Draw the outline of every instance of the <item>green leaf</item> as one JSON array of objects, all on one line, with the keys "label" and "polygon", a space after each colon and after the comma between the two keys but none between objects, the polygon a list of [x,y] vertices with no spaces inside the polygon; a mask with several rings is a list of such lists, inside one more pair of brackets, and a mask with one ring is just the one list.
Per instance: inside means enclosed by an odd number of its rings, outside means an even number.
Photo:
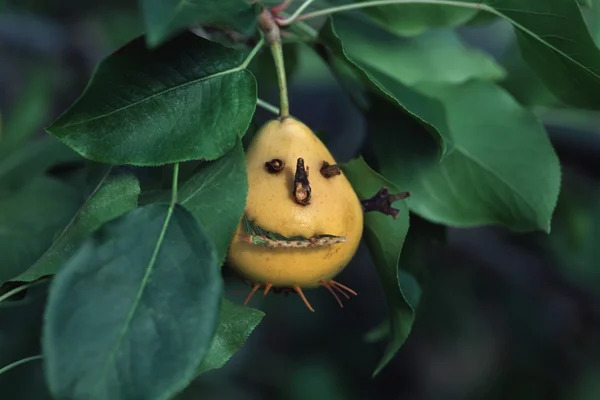
[{"label": "green leaf", "polygon": [[[421,275],[421,271],[425,268],[425,263],[424,256],[432,251],[431,245],[435,242],[445,241],[445,227],[441,225],[436,225],[424,220],[413,214],[410,217],[410,229],[405,239],[399,262],[401,268],[398,272],[398,280],[403,293],[408,302],[416,309],[419,305],[422,295],[422,289],[415,275]],[[369,343],[378,342],[389,338],[391,327],[388,317],[386,319],[365,334],[364,340]]]},{"label": "green leaf", "polygon": [[221,158],[205,165],[179,189],[179,201],[209,232],[217,250],[218,258],[221,262],[225,259],[230,243],[244,211],[248,189],[248,185],[246,169],[246,157],[239,139],[234,148]]},{"label": "green leaf", "polygon": [[527,107],[544,106],[556,106],[560,104],[557,99],[544,84],[528,64],[526,63],[516,42],[511,45],[511,46],[504,54],[500,60],[508,72],[507,77],[499,84],[504,88],[521,104]]},{"label": "green leaf", "polygon": [[4,116],[4,125],[0,135],[0,160],[4,160],[23,145],[30,137],[43,127],[50,110],[53,91],[52,78],[53,68],[49,69],[46,65],[44,68],[35,69],[27,78],[27,85],[24,90],[20,95],[10,113]]},{"label": "green leaf", "polygon": [[5,157],[0,159],[0,192],[19,189],[36,177],[43,174],[49,168],[58,164],[83,160],[78,154],[58,140],[49,136],[42,139],[33,140],[25,145],[12,152]]},{"label": "green leaf", "polygon": [[[380,24],[396,34],[407,36],[412,36],[420,34],[431,28],[452,27],[456,27],[466,23],[477,14],[477,10],[453,7],[449,7],[445,5],[417,4],[400,4],[396,5],[389,5],[364,8],[363,12],[371,17]],[[357,1],[367,2],[373,0],[359,0]]]},{"label": "green leaf", "polygon": [[[414,309],[405,296],[399,282],[399,272],[398,263],[403,244],[409,228],[409,217],[408,208],[403,200],[393,203],[400,211],[397,219],[375,212],[365,214],[365,237],[375,264],[376,269],[387,301],[392,334],[383,356],[373,374],[375,376],[390,362],[401,347],[411,330],[414,319]],[[360,198],[370,198],[383,186],[388,187],[391,193],[403,192],[405,188],[398,188],[371,169],[360,157],[342,166],[344,173],[352,184],[356,192]]]},{"label": "green leaf", "polygon": [[58,399],[75,398],[120,400],[129,399],[169,399],[183,389],[194,377],[211,344],[217,325],[222,286],[216,251],[207,233],[183,207],[176,205],[172,212],[167,205],[155,204],[136,209],[104,226],[85,242],[53,280],[47,305],[43,335],[44,367],[52,394]]},{"label": "green leaf", "polygon": [[239,306],[225,299],[222,300],[219,321],[219,325],[215,334],[209,350],[200,367],[199,373],[203,373],[209,370],[221,368],[236,352],[240,350],[251,333],[261,321],[264,316],[263,312],[249,307]]},{"label": "green leaf", "polygon": [[[245,154],[240,140],[235,147],[221,158],[203,166],[179,190],[180,201],[211,234],[212,241],[215,242],[218,258],[221,262],[225,259],[231,240],[244,211],[248,188]],[[246,339],[262,319],[265,313],[248,307],[240,307],[223,298],[221,306],[218,327],[207,355],[199,369],[199,374],[215,368],[220,368],[242,347]]]},{"label": "green leaf", "polygon": [[101,180],[96,188],[77,213],[48,249],[32,266],[12,280],[19,281],[33,281],[43,276],[56,274],[67,260],[77,249],[80,244],[93,232],[98,229],[105,223],[120,216],[137,207],[137,202],[140,191],[139,184],[135,176],[129,173],[121,175],[109,176],[110,169]]},{"label": "green leaf", "polygon": [[[398,273],[398,280],[403,294],[408,303],[415,309],[418,307],[422,293],[421,287],[415,277],[411,274],[399,268]],[[378,342],[383,340],[389,338],[392,325],[391,326],[389,318],[386,318],[383,322],[366,333],[364,338],[366,342]],[[402,264],[402,258],[408,244],[405,240],[405,250],[403,250],[400,260]]]},{"label": "green leaf", "polygon": [[[392,118],[391,109],[381,111],[384,115],[375,113],[369,117],[375,151],[382,174],[413,194],[408,201],[412,211],[431,221],[461,227],[495,224],[500,224],[517,231],[540,230],[549,231],[551,218],[556,203],[560,185],[560,168],[558,160],[543,127],[533,114],[523,108],[503,90],[490,83],[472,81],[455,87],[430,85],[422,90],[444,102],[455,148],[440,164],[431,155],[427,156],[427,148],[419,144],[388,135],[387,130]],[[403,164],[412,165],[415,158],[420,162],[418,168],[405,168]]]},{"label": "green leaf", "polygon": [[140,0],[147,33],[147,43],[152,47],[157,46],[173,35],[193,25],[199,26],[211,24],[223,26],[247,32],[256,25],[256,12],[248,3],[241,0],[182,0],[178,1],[164,0]]},{"label": "green leaf", "polygon": [[[438,13],[457,13],[456,24],[461,23],[460,16],[464,12],[465,18],[477,9],[488,12],[508,20],[515,28],[519,45],[524,58],[539,77],[558,98],[571,105],[583,108],[596,109],[600,107],[600,52],[588,30],[578,4],[573,0],[483,0],[458,0],[455,7],[448,5],[389,5],[365,8],[364,12],[371,15],[390,29],[402,34],[402,26],[409,26],[414,19],[416,25],[421,19],[417,16],[411,17],[410,10],[416,10],[425,17],[444,22],[454,20],[446,15]],[[460,9],[460,3],[464,3],[471,9]]]},{"label": "green leaf", "polygon": [[577,0],[577,2],[582,8],[585,7],[591,7],[592,5],[592,0]]},{"label": "green leaf", "polygon": [[474,17],[467,21],[465,25],[470,26],[486,26],[491,24],[499,20],[499,17],[496,15],[491,13],[479,12]]},{"label": "green leaf", "polygon": [[209,160],[218,158],[228,151],[246,131],[256,107],[256,82],[246,67],[250,60],[248,55],[186,32],[157,50],[147,50],[143,38],[138,38],[100,63],[83,94],[78,101],[49,127],[48,131],[85,157],[96,161],[113,164],[129,164],[143,166],[158,165],[203,158]]},{"label": "green leaf", "polygon": [[68,222],[80,205],[76,190],[71,186],[61,181],[43,176],[39,176],[30,181],[20,189],[0,198],[0,284],[20,274],[39,258],[52,243],[54,237]]},{"label": "green leaf", "polygon": [[[560,100],[577,107],[596,109],[600,108],[600,52],[589,32],[578,5],[574,0],[486,0],[483,8],[508,20],[515,26],[518,42],[525,61],[530,65],[537,75]],[[470,0],[471,3],[481,3],[477,0]]]},{"label": "green leaf", "polygon": [[[414,214],[411,215],[411,223],[410,230],[406,238],[400,260],[403,269],[409,273],[416,276],[422,276],[427,264],[426,256],[436,249],[432,247],[446,242],[446,226],[438,224],[434,224]],[[411,299],[411,304],[416,304],[409,295]]]},{"label": "green leaf", "polygon": [[600,2],[597,0],[590,0],[590,7],[586,9],[582,10],[590,31],[590,33],[594,41],[597,45],[600,44]]},{"label": "green leaf", "polygon": [[[411,274],[399,268],[398,273],[398,280],[401,290],[405,297],[408,303],[415,309],[417,308],[420,302],[422,294],[422,290],[420,285],[416,278]],[[402,262],[402,257],[399,261]]]},{"label": "green leaf", "polygon": [[497,80],[504,77],[505,71],[491,57],[480,51],[469,48],[462,43],[458,35],[452,30],[435,30],[416,37],[402,38],[383,29],[367,19],[349,15],[339,14],[334,17],[335,31],[343,44],[346,55],[357,63],[367,71],[377,71],[409,86],[424,82],[461,83],[471,79]]},{"label": "green leaf", "polygon": [[[370,84],[372,89],[390,100],[402,111],[418,121],[424,131],[417,134],[425,135],[428,131],[439,144],[441,155],[447,154],[452,149],[442,105],[436,100],[426,97],[392,77],[373,68],[369,65],[356,60],[348,54],[334,27],[334,20],[330,17],[320,32],[319,37],[333,53],[329,56],[340,60],[344,60],[350,64],[364,81]],[[334,65],[330,60],[329,65]]]},{"label": "green leaf", "polygon": [[[413,275],[401,269],[398,269],[398,283],[407,302],[412,305],[413,309],[416,309],[420,304],[422,291],[418,281]],[[389,318],[387,318],[378,325],[366,333],[364,338],[367,343],[375,343],[389,338],[391,333],[392,325]],[[402,255],[400,258],[400,263],[402,263]],[[403,244],[408,245],[407,240]],[[406,250],[402,251],[403,256]]]}]

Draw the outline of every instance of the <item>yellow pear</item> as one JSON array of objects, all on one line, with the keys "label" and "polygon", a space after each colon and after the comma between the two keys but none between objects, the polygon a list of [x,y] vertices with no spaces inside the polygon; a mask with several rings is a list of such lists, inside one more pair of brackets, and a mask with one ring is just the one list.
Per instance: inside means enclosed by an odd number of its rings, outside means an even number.
[{"label": "yellow pear", "polygon": [[[228,252],[228,264],[245,279],[254,285],[246,303],[261,286],[266,294],[271,287],[294,290],[300,295],[310,310],[314,311],[302,293],[302,288],[326,287],[336,298],[341,305],[337,292],[348,298],[347,292],[355,294],[352,290],[331,279],[343,270],[355,254],[362,235],[363,225],[363,213],[360,201],[348,180],[337,166],[334,158],[318,137],[303,123],[291,117],[269,121],[258,131],[247,149],[247,168],[249,188],[244,217],[237,228]],[[248,229],[249,225],[261,228],[259,233]],[[275,235],[263,235],[265,231]]]}]

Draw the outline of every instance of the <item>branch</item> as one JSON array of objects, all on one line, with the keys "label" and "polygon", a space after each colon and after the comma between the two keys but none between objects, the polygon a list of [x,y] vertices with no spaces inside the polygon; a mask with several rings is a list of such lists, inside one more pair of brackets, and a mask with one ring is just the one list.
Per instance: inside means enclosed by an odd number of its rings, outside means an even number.
[{"label": "branch", "polygon": [[364,212],[378,211],[386,215],[391,215],[395,220],[399,214],[399,210],[392,207],[392,204],[396,201],[405,199],[410,196],[410,192],[402,192],[395,194],[389,194],[388,187],[382,187],[371,199],[361,200],[362,207]]}]

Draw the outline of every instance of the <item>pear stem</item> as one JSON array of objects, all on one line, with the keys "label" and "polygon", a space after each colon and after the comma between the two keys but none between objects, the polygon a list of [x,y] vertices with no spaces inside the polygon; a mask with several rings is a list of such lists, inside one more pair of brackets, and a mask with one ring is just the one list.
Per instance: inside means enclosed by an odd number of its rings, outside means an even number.
[{"label": "pear stem", "polygon": [[289,104],[284,60],[281,41],[280,29],[275,20],[272,13],[265,8],[262,11],[259,17],[259,24],[264,32],[265,34],[265,38],[270,47],[273,57],[275,65],[279,90],[279,98],[280,104],[279,113],[280,119],[284,119],[290,116],[289,109]]}]

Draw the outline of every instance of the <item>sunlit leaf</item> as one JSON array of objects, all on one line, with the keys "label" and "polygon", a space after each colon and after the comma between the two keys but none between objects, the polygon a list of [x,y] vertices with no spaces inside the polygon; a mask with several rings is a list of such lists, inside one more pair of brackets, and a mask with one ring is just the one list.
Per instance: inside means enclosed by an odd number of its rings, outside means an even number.
[{"label": "sunlit leaf", "polygon": [[393,136],[386,133],[394,119],[391,108],[380,107],[368,117],[380,173],[413,193],[408,202],[412,210],[430,221],[456,226],[474,226],[490,224],[501,224],[517,231],[538,230],[549,231],[551,218],[556,203],[560,185],[560,168],[558,160],[543,127],[533,114],[521,107],[503,90],[492,84],[481,82],[470,82],[456,87],[432,85],[423,90],[444,102],[455,148],[440,164],[432,155],[431,147],[414,141],[414,137],[398,135]]},{"label": "sunlit leaf", "polygon": [[374,16],[388,27],[403,26],[410,24],[410,10],[414,9],[430,18],[437,18],[441,13],[473,13],[478,10],[487,12],[508,20],[515,28],[520,48],[524,58],[540,78],[557,97],[568,104],[584,108],[596,109],[600,107],[600,52],[588,30],[577,1],[571,0],[458,0],[451,4],[441,5],[409,4],[387,5],[365,8],[364,12]]},{"label": "sunlit leaf", "polygon": [[371,67],[350,56],[336,31],[333,19],[329,18],[327,22],[320,32],[319,37],[327,46],[331,52],[328,56],[346,61],[363,80],[369,83],[374,91],[389,99],[397,106],[399,110],[415,119],[422,127],[423,132],[419,132],[422,136],[429,132],[439,144],[442,155],[450,151],[451,145],[443,109],[439,102],[424,95],[403,84],[392,76]]},{"label": "sunlit leaf", "polygon": [[480,51],[467,47],[454,31],[438,29],[412,38],[402,38],[383,29],[367,19],[341,14],[334,16],[335,31],[343,44],[346,55],[367,71],[376,71],[386,74],[390,77],[409,86],[424,82],[461,83],[471,79],[498,80],[504,77],[505,71],[491,57]]},{"label": "sunlit leaf", "polygon": [[48,131],[85,157],[105,163],[149,166],[203,158],[209,160],[216,159],[233,147],[237,138],[242,136],[248,127],[256,106],[256,83],[251,73],[247,70],[248,54],[231,49],[188,33],[179,36],[157,50],[147,50],[143,38],[138,38],[100,63],[85,91],[78,101],[49,127]]},{"label": "sunlit leaf", "polygon": [[[364,8],[363,11],[384,27],[397,34],[408,36],[417,35],[423,33],[429,29],[445,27],[457,27],[467,22],[477,14],[477,10],[453,7],[449,7],[445,5],[417,4],[388,4],[388,5]],[[355,0],[358,1],[367,2],[373,0]]]}]

